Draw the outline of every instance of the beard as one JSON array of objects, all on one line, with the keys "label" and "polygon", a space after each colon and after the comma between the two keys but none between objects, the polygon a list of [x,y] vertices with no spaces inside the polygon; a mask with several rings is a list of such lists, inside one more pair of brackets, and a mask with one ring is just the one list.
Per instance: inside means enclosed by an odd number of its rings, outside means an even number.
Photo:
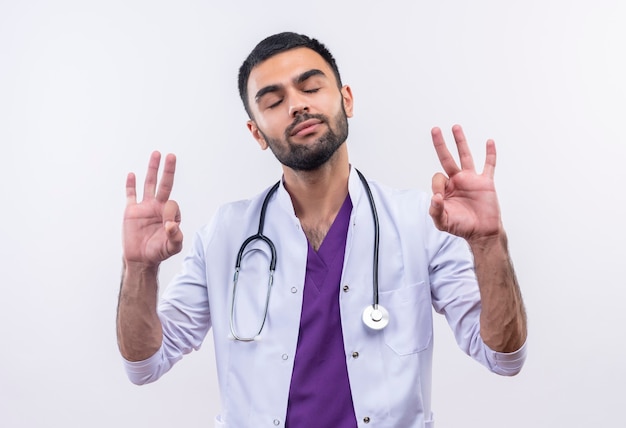
[{"label": "beard", "polygon": [[[335,130],[327,116],[319,114],[310,114],[306,113],[299,115],[289,127],[285,130],[284,139],[274,138],[268,138],[263,132],[259,130],[262,135],[268,144],[273,153],[280,163],[296,171],[312,171],[317,169],[327,162],[347,139],[348,133],[348,125],[347,116],[342,105],[341,111],[334,118]],[[300,123],[310,119],[317,119],[328,126],[327,132],[311,144],[297,144],[293,142],[290,136],[291,130]]]}]

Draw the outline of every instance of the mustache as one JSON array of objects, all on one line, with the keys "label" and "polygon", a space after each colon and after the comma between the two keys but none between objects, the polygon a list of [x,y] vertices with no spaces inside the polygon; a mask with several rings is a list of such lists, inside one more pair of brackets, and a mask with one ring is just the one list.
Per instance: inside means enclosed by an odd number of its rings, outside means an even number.
[{"label": "mustache", "polygon": [[314,114],[304,113],[298,115],[290,125],[286,128],[285,133],[285,137],[289,137],[293,131],[293,129],[301,123],[307,120],[314,119],[319,120],[324,123],[328,123],[328,119],[325,115],[319,114]]}]

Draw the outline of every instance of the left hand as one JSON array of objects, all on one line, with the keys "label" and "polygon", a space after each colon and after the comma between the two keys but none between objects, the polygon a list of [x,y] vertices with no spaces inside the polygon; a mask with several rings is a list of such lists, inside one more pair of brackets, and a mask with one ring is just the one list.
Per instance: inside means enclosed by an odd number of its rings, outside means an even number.
[{"label": "left hand", "polygon": [[433,194],[429,212],[437,228],[463,238],[469,241],[479,240],[497,236],[502,230],[500,210],[494,183],[494,175],[496,160],[496,152],[494,140],[489,139],[486,144],[486,156],[483,171],[480,175],[475,171],[474,162],[461,126],[456,125],[451,129],[459,152],[460,168],[448,150],[440,129],[435,127],[431,132],[435,149],[445,173],[436,173],[432,180],[432,188]]}]

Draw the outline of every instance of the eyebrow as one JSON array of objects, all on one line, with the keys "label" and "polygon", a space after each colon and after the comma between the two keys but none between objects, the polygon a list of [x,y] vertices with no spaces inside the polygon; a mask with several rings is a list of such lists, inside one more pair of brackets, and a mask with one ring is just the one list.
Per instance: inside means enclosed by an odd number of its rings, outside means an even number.
[{"label": "eyebrow", "polygon": [[320,75],[325,77],[325,73],[322,71],[318,69],[312,69],[303,73],[295,78],[294,81],[295,83],[300,84],[304,82],[310,78],[316,76],[320,76]]},{"label": "eyebrow", "polygon": [[[315,76],[327,76],[324,72],[318,69],[311,69],[295,77],[292,81],[296,84],[301,84],[307,80]],[[269,85],[262,88],[255,94],[255,101],[258,102],[260,98],[269,93],[276,92],[280,90],[284,85],[275,84],[273,85]]]}]

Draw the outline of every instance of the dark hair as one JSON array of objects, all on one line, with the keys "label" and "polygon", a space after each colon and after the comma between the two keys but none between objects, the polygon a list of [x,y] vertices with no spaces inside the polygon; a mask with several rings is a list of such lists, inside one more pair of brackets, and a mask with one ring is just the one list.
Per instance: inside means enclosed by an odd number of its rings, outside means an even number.
[{"label": "dark hair", "polygon": [[274,55],[293,49],[303,47],[311,49],[320,55],[329,64],[335,75],[339,87],[342,86],[339,70],[334,58],[326,46],[317,40],[304,35],[291,32],[283,32],[268,37],[258,43],[248,56],[239,69],[238,81],[239,93],[245,109],[249,117],[253,117],[249,107],[247,86],[250,74],[253,68]]}]

